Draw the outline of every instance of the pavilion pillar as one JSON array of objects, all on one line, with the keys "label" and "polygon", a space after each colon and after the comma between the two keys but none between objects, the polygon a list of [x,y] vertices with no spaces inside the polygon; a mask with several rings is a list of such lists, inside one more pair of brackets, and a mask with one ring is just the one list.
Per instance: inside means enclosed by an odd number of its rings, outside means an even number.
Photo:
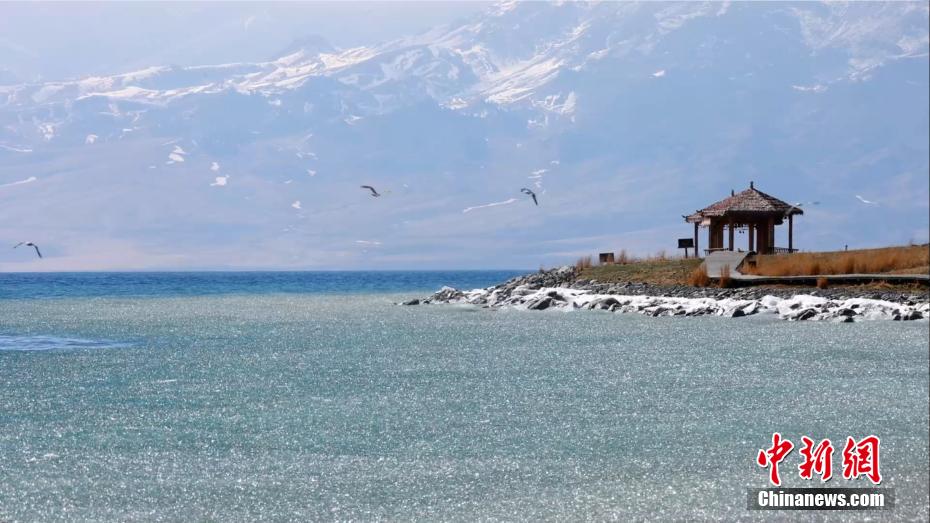
[{"label": "pavilion pillar", "polygon": [[699,223],[695,221],[694,226],[694,247],[695,257],[698,258],[700,257],[699,252]]},{"label": "pavilion pillar", "polygon": [[768,243],[769,245],[768,234],[769,230],[766,224],[761,223],[757,223],[755,228],[757,232],[756,243],[756,252],[760,254],[768,254]]},{"label": "pavilion pillar", "polygon": [[727,225],[728,231],[728,250],[733,252],[734,248],[734,226],[733,219],[734,218],[730,217]]},{"label": "pavilion pillar", "polygon": [[756,230],[756,251],[760,254],[765,254],[765,228],[760,226],[761,224],[757,223],[755,228]]},{"label": "pavilion pillar", "polygon": [[789,253],[793,252],[793,215],[788,215],[788,245]]},{"label": "pavilion pillar", "polygon": [[755,240],[755,224],[750,222],[747,227],[748,227],[748,251],[756,251],[755,244],[754,246]]},{"label": "pavilion pillar", "polygon": [[775,244],[775,228],[774,219],[770,217],[768,220],[768,234],[767,241],[768,239],[767,252],[769,253],[773,253]]}]

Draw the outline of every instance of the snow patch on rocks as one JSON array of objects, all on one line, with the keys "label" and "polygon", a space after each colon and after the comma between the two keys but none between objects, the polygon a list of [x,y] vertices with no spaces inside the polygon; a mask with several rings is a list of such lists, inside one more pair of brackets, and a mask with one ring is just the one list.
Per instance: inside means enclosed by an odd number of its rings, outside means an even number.
[{"label": "snow patch on rocks", "polygon": [[[574,267],[567,267],[515,278],[501,285],[467,291],[446,287],[417,303],[448,303],[467,304],[495,308],[511,308],[531,310],[567,309],[601,310],[620,313],[634,313],[652,316],[704,316],[741,317],[763,314],[771,314],[788,321],[821,321],[850,322],[870,320],[920,320],[930,318],[930,300],[900,302],[859,297],[833,298],[803,294],[780,296],[769,294],[754,298],[710,296],[664,296],[596,292],[588,288],[576,288]],[[706,292],[695,288],[695,294]]]}]

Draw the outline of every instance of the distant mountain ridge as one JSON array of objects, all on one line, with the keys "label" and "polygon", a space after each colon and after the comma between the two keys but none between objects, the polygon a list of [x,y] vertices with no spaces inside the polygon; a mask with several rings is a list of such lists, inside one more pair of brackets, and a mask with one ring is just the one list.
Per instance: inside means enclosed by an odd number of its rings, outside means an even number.
[{"label": "distant mountain ridge", "polygon": [[[310,36],[286,49],[280,57],[269,62],[187,67],[158,66],[119,75],[3,87],[4,107],[24,107],[96,97],[142,103],[169,103],[179,97],[235,91],[270,96],[296,90],[315,77],[333,77],[346,86],[355,86],[364,91],[380,91],[379,87],[413,79],[438,103],[450,106],[488,102],[503,106],[525,100],[538,107],[551,107],[551,97],[565,95],[544,90],[561,75],[583,71],[607,60],[647,54],[690,24],[706,23],[738,9],[756,15],[759,9],[720,3],[504,3],[471,22],[372,47],[337,50],[319,36]],[[851,4],[776,8],[765,16],[796,24],[800,36],[814,56],[838,50],[848,55],[846,69],[826,82],[861,79],[888,62],[927,55],[926,6],[918,3],[895,3],[880,5]]]}]

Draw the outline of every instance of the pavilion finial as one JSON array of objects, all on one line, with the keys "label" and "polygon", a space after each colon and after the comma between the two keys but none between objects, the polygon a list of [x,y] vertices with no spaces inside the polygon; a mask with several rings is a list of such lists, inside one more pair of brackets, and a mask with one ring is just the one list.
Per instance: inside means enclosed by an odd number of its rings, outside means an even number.
[{"label": "pavilion finial", "polygon": [[734,196],[735,194],[735,190],[731,189],[731,196]]},{"label": "pavilion finial", "polygon": [[754,182],[752,181],[750,181],[750,189],[754,189]]}]

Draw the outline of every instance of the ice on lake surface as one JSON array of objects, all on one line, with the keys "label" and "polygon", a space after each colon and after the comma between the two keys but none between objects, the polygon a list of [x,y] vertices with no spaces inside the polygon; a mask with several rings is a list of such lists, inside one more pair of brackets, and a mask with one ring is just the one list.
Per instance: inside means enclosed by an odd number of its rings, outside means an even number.
[{"label": "ice on lake surface", "polygon": [[[802,435],[839,441],[874,434],[882,438],[882,486],[896,488],[896,507],[882,519],[928,519],[928,329],[926,323],[789,323],[773,318],[656,318],[595,312],[491,310],[457,306],[398,307],[392,304],[411,295],[262,295],[0,300],[0,335],[130,343],[132,347],[0,352],[0,520],[393,520],[754,519],[783,519],[800,513],[748,513],[745,489],[766,486],[767,474],[754,460],[776,430],[798,444]],[[797,477],[797,448],[781,466],[786,486],[816,486]],[[838,449],[831,486],[870,486],[867,480],[843,481]],[[802,518],[860,520],[867,513],[801,513]]]}]

